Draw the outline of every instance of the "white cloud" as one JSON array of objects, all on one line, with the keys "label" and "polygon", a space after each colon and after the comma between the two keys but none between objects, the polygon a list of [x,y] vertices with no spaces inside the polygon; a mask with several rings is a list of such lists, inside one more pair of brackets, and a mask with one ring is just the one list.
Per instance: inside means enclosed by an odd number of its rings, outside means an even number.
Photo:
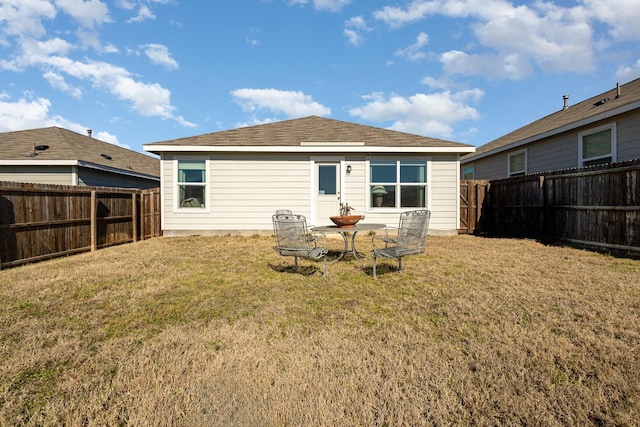
[{"label": "white cloud", "polygon": [[81,80],[90,80],[94,86],[107,90],[118,98],[131,103],[135,111],[146,117],[158,117],[175,120],[184,126],[195,127],[195,125],[174,114],[175,108],[170,101],[171,92],[156,83],[144,83],[133,79],[131,75],[126,69],[103,62],[92,61],[86,62],[75,61],[69,58],[56,56],[38,58],[38,63],[57,69],[59,73],[63,73]]},{"label": "white cloud", "polygon": [[316,10],[326,10],[334,12],[338,12],[342,10],[345,6],[352,2],[349,0],[310,0],[289,0],[289,5],[305,5],[310,2],[313,4]]},{"label": "white cloud", "polygon": [[155,15],[148,6],[142,4],[139,9],[138,14],[134,17],[126,21],[128,23],[137,23],[142,22],[149,19],[151,20],[155,19]]},{"label": "white cloud", "polygon": [[636,63],[630,66],[621,67],[617,70],[616,75],[616,79],[621,83],[626,83],[631,81],[637,78],[640,78],[640,58]]},{"label": "white cloud", "polygon": [[357,47],[363,44],[364,39],[361,33],[371,31],[371,29],[366,23],[366,22],[362,16],[356,16],[351,18],[345,22],[345,28],[342,33],[347,37],[349,44]]},{"label": "white cloud", "polygon": [[99,131],[92,134],[94,135],[92,136],[101,141],[110,143],[124,148],[131,149],[131,147],[125,144],[123,144],[119,143],[117,136],[114,135],[106,131]]},{"label": "white cloud", "polygon": [[[548,1],[541,0],[518,5],[506,0],[413,0],[406,7],[386,6],[374,12],[373,17],[391,28],[406,26],[436,15],[467,20],[476,38],[475,46],[464,52],[453,51],[442,54],[441,58],[448,72],[498,77],[521,78],[533,72],[534,66],[542,71],[587,73],[594,70],[596,53],[611,43],[607,40],[626,41],[640,41],[640,5],[637,0],[584,0],[573,6],[567,7]],[[399,53],[407,53],[403,49]]]},{"label": "white cloud", "polygon": [[416,42],[406,48],[396,50],[395,56],[406,58],[408,60],[413,62],[421,60],[426,58],[427,54],[423,51],[421,49],[428,44],[429,38],[427,34],[421,31],[416,38]]},{"label": "white cloud", "polygon": [[55,125],[55,120],[49,117],[49,109],[51,105],[49,100],[42,98],[38,98],[34,100],[22,99],[15,102],[10,102],[0,101],[0,131],[4,132],[18,130],[51,126]]},{"label": "white cloud", "polygon": [[584,6],[590,15],[592,20],[603,22],[610,26],[610,33],[616,40],[625,41],[636,41],[640,40],[640,10],[640,5],[637,0],[583,0]]},{"label": "white cloud", "polygon": [[533,73],[533,68],[526,56],[515,54],[503,56],[497,55],[480,55],[482,54],[469,55],[460,51],[452,51],[442,54],[440,59],[446,72],[450,74],[477,75],[490,79],[501,79],[505,78],[514,80],[521,79]]},{"label": "white cloud", "polygon": [[343,30],[343,34],[347,39],[349,44],[350,44],[357,47],[363,44],[364,40],[360,33],[354,30],[350,29],[345,29]]},{"label": "white cloud", "polygon": [[169,69],[178,69],[179,67],[178,63],[172,58],[167,47],[163,45],[159,44],[148,44],[146,45],[140,46],[145,49],[145,54],[153,63],[161,65]]},{"label": "white cloud", "polygon": [[426,16],[431,13],[437,12],[440,5],[438,1],[414,1],[405,9],[397,7],[387,6],[375,12],[374,13],[374,18],[387,24],[389,27],[396,28],[415,22],[422,20]]},{"label": "white cloud", "polygon": [[126,0],[117,0],[116,2],[116,6],[123,9],[128,10],[132,10],[135,8],[135,4],[133,2]]},{"label": "white cloud", "polygon": [[283,114],[290,118],[301,117],[312,115],[326,116],[331,114],[331,109],[316,102],[310,96],[298,91],[286,91],[274,89],[254,89],[246,88],[244,89],[238,89],[231,92],[235,102],[240,105],[245,112],[254,112],[258,110],[268,110],[276,114]]},{"label": "white cloud", "polygon": [[62,75],[53,71],[46,71],[43,76],[49,83],[53,88],[69,93],[72,96],[77,99],[80,99],[82,96],[82,92],[80,88],[67,84]]},{"label": "white cloud", "polygon": [[375,93],[363,98],[368,102],[361,107],[350,109],[349,114],[367,120],[377,122],[384,122],[393,121],[391,129],[406,132],[443,138],[451,138],[453,134],[453,124],[468,120],[476,120],[480,117],[478,111],[469,104],[477,104],[484,94],[479,88],[457,92],[442,91],[438,93],[426,94],[419,93],[409,97],[392,94],[387,97],[383,94]]},{"label": "white cloud", "polygon": [[62,10],[80,22],[84,26],[88,28],[93,28],[97,25],[108,22],[111,22],[107,5],[99,0],[55,0],[55,4]]},{"label": "white cloud", "polygon": [[0,4],[0,34],[12,36],[33,37],[40,37],[47,34],[42,22],[45,19],[50,20],[55,18],[57,10],[49,0],[32,0],[28,1],[22,0],[3,0]]}]

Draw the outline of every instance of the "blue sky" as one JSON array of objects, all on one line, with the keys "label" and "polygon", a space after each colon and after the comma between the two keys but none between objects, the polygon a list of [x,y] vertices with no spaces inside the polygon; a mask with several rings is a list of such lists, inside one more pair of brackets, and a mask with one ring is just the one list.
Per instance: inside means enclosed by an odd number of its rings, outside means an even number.
[{"label": "blue sky", "polygon": [[142,144],[311,115],[321,116],[476,145],[480,145],[562,108],[564,93],[575,103],[640,77],[640,0],[562,0],[529,2],[498,0],[155,0],[0,0],[0,132],[51,126],[63,127],[83,134],[90,128],[96,138],[142,152]]}]

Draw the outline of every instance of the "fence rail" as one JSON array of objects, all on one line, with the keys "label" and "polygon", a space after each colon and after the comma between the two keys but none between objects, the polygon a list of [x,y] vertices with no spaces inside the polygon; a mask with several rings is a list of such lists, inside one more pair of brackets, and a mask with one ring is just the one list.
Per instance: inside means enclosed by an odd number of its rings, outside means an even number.
[{"label": "fence rail", "polygon": [[50,185],[0,182],[0,268],[11,267],[31,262],[98,249],[119,244],[151,238],[161,235],[159,189],[144,190]]},{"label": "fence rail", "polygon": [[562,241],[587,247],[640,254],[640,159],[598,167],[546,173],[503,180],[491,181],[482,209],[480,224],[477,230],[492,235],[527,237],[550,241]]}]

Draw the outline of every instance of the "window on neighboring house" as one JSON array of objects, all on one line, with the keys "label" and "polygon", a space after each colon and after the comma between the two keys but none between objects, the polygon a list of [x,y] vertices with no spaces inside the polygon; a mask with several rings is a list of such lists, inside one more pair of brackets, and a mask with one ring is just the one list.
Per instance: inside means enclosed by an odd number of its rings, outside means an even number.
[{"label": "window on neighboring house", "polygon": [[526,174],[526,151],[523,150],[509,154],[508,159],[508,174],[510,177],[524,175]]},{"label": "window on neighboring house", "polygon": [[474,178],[474,166],[473,164],[471,165],[465,165],[463,166],[462,179],[469,180],[475,179]]},{"label": "window on neighboring house", "polygon": [[615,162],[616,161],[614,131],[613,126],[596,130],[589,133],[581,133],[579,136],[579,167]]},{"label": "window on neighboring house", "polygon": [[370,196],[370,208],[427,208],[427,160],[373,160],[369,162],[370,168],[369,180]]},{"label": "window on neighboring house", "polygon": [[178,193],[178,201],[180,208],[205,208],[207,203],[206,196],[206,160],[178,160],[178,165],[177,169],[178,173],[177,181]]}]

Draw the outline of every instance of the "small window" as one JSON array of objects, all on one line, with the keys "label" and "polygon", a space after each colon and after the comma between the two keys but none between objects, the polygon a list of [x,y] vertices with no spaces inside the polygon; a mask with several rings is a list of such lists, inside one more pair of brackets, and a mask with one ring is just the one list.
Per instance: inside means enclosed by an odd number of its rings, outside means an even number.
[{"label": "small window", "polygon": [[510,177],[517,176],[526,175],[526,151],[523,150],[509,154],[508,159],[508,174]]},{"label": "small window", "polygon": [[473,164],[471,165],[465,165],[463,166],[462,179],[469,180],[475,179],[474,178],[474,166]]},{"label": "small window", "polygon": [[178,198],[180,208],[206,208],[206,160],[178,160]]},{"label": "small window", "polygon": [[369,163],[369,168],[370,207],[375,208],[422,208],[427,207],[427,162],[423,160],[400,161],[392,160],[376,160]]},{"label": "small window", "polygon": [[580,146],[579,149],[579,166],[583,167],[593,165],[610,163],[616,161],[615,156],[615,147],[614,130],[612,126],[605,128],[601,128],[592,132],[580,134],[579,139]]}]

